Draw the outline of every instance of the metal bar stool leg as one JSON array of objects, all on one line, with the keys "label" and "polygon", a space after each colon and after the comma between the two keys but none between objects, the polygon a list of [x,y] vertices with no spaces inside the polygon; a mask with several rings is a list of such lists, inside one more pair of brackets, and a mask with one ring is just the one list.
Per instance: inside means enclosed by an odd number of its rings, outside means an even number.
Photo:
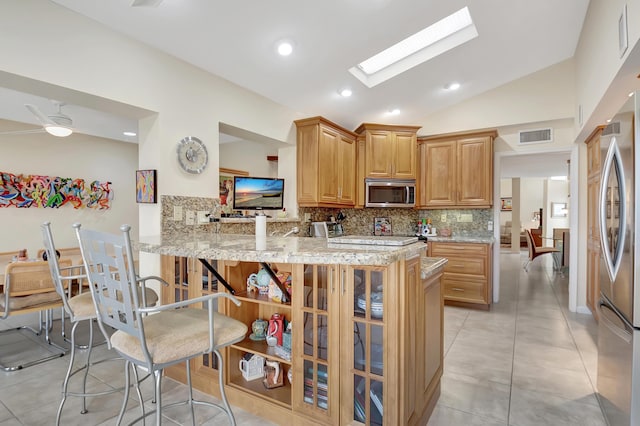
[{"label": "metal bar stool leg", "polygon": [[234,426],[236,425],[235,419],[230,405],[227,399],[224,387],[223,373],[224,369],[223,358],[218,350],[213,350],[218,360],[219,383],[221,396],[230,424]]}]

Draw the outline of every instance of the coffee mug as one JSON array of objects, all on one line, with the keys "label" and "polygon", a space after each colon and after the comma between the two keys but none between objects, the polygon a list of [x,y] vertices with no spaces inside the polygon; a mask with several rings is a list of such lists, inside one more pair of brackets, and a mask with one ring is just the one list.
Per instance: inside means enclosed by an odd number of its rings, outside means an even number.
[{"label": "coffee mug", "polygon": [[252,328],[253,334],[251,337],[256,340],[264,340],[265,338],[268,326],[268,322],[265,320],[260,319],[256,319],[252,324]]}]

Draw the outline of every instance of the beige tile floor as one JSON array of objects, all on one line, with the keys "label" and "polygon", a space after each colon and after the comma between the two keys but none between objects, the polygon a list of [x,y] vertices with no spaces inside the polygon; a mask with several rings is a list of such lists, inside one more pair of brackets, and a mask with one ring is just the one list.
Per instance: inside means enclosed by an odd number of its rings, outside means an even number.
[{"label": "beige tile floor", "polygon": [[[541,258],[532,264],[528,273],[521,270],[525,255],[503,252],[501,256],[501,284],[500,301],[488,312],[445,307],[445,364],[441,396],[428,426],[453,426],[606,425],[594,390],[597,364],[596,324],[591,316],[571,313],[567,309],[567,278],[554,273],[549,262]],[[60,385],[69,360],[67,356],[11,373],[0,372],[0,426],[27,425],[53,425],[60,396]],[[79,415],[79,398],[70,398],[65,406],[62,425],[113,425],[123,395],[118,393],[88,400],[89,414]],[[107,389],[122,384],[121,363],[107,362],[93,369],[89,379],[90,389]],[[200,425],[228,425],[226,417],[214,409],[196,407],[196,414]],[[163,388],[164,403],[184,397],[187,387],[166,378]],[[189,416],[184,406],[165,411],[165,425],[190,424]],[[238,424],[267,426],[273,424],[235,407],[234,412]],[[125,421],[133,419],[138,413],[137,402],[132,398]],[[104,345],[95,352],[95,359],[106,358],[109,354]],[[145,399],[152,393],[151,382],[143,383]],[[8,328],[11,322],[0,322],[0,329]],[[146,400],[146,407],[153,406]],[[286,419],[283,424],[292,424]]]},{"label": "beige tile floor", "polygon": [[445,307],[445,363],[441,395],[428,426],[533,426],[606,425],[595,393],[597,360],[597,325],[592,316],[568,312],[568,277],[553,272],[551,259],[537,258],[526,273],[522,268],[526,253],[513,254],[503,250],[500,260],[501,279],[500,300],[489,312],[478,311],[449,307]]}]

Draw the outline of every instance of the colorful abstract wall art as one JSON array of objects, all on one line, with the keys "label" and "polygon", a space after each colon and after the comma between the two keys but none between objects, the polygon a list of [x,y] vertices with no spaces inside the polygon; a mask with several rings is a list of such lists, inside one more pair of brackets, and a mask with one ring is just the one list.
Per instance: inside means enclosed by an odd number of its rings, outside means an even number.
[{"label": "colorful abstract wall art", "polygon": [[78,179],[33,175],[17,175],[5,172],[0,172],[0,208],[7,207],[30,208],[28,207],[51,208],[58,208],[67,204],[72,205],[75,209],[88,208],[99,210],[110,209],[114,191],[110,188],[111,182],[94,181],[88,184],[82,179]]},{"label": "colorful abstract wall art", "polygon": [[156,196],[157,192],[156,187],[156,170],[136,170],[136,203],[156,203]]}]

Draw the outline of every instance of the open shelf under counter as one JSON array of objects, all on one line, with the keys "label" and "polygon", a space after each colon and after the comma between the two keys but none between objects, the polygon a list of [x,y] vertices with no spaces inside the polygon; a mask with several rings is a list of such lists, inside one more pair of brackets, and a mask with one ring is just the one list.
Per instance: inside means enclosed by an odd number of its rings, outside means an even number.
[{"label": "open shelf under counter", "polygon": [[259,341],[255,341],[247,337],[243,340],[231,346],[234,349],[259,355],[269,359],[277,361],[291,366],[292,360],[286,360],[278,356],[275,352],[275,348],[268,345],[265,340]]},{"label": "open shelf under counter", "polygon": [[268,295],[262,294],[257,293],[259,292],[249,292],[244,291],[240,292],[237,292],[234,296],[241,301],[245,301],[254,303],[258,303],[276,307],[282,307],[290,309],[292,304],[289,302],[284,303],[280,302],[276,302],[270,299]]},{"label": "open shelf under counter", "polygon": [[[268,389],[263,384],[262,379],[258,379],[251,381],[247,381],[240,375],[232,376],[228,384],[230,386],[239,388],[248,393],[259,397],[266,398],[272,402],[289,409],[291,408],[291,385],[285,376],[284,380],[284,385],[276,388]],[[284,373],[286,377],[286,371]]]}]

